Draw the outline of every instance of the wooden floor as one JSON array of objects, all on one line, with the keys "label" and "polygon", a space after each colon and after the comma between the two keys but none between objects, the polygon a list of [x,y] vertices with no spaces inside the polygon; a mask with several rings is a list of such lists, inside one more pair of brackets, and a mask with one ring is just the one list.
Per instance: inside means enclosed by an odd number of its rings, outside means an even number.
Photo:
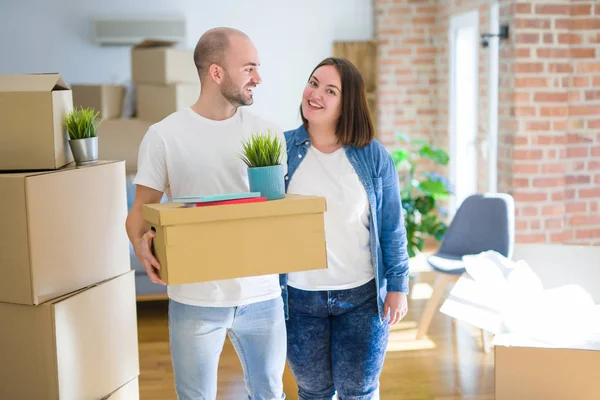
[{"label": "wooden floor", "polygon": [[[493,352],[485,354],[481,349],[480,331],[459,322],[455,323],[449,318],[439,312],[434,319],[427,338],[419,341],[415,340],[417,323],[427,299],[416,298],[409,301],[409,312],[402,322],[394,327],[390,337],[388,352],[381,378],[381,399],[424,400],[492,400],[494,387],[493,366]],[[169,351],[167,319],[167,303],[163,301],[138,303],[139,346],[141,371],[140,382],[141,400],[163,400],[176,399]],[[219,370],[218,399],[245,399],[245,394],[242,371],[236,353],[228,340],[222,354]],[[412,294],[417,297],[427,297],[428,285],[430,278],[427,274],[417,274],[417,284],[413,285]],[[297,399],[295,393],[288,393],[288,399]]]}]

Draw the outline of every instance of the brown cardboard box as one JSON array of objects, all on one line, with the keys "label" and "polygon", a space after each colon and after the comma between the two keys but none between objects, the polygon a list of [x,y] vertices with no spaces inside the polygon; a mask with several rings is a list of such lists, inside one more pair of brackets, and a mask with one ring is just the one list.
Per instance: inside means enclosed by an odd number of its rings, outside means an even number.
[{"label": "brown cardboard box", "polygon": [[324,224],[324,213],[326,209],[325,198],[295,195],[287,195],[285,199],[264,202],[190,208],[183,208],[177,203],[167,203],[143,206],[143,214],[146,220],[156,231],[154,242],[154,251],[162,268],[160,272],[161,279],[169,284],[179,284],[328,268]]},{"label": "brown cardboard box", "polygon": [[118,118],[122,115],[122,110],[125,93],[125,87],[121,85],[71,85],[73,96],[73,106],[76,107],[92,108],[99,112],[101,118],[108,119]]},{"label": "brown cardboard box", "polygon": [[126,173],[135,173],[137,170],[137,164],[139,149],[142,140],[152,122],[136,119],[122,120],[117,119],[113,120],[106,120],[101,123],[98,132],[98,138],[99,158],[106,160],[125,160]]},{"label": "brown cardboard box", "polygon": [[0,219],[2,226],[0,233],[0,301],[24,304],[39,304],[103,280],[111,278],[130,270],[128,239],[125,229],[127,211],[124,161],[114,162],[101,162],[96,165],[76,168],[72,166],[56,171],[4,174],[0,174]]},{"label": "brown cardboard box", "polygon": [[137,98],[137,117],[143,120],[155,121],[159,121],[166,117],[172,113],[194,104],[198,99],[200,92],[200,84],[173,84],[164,86],[152,85],[138,85],[136,94]]},{"label": "brown cardboard box", "polygon": [[100,399],[111,393],[139,375],[139,365],[134,276],[134,271],[130,272],[56,299],[42,305],[34,306],[0,303],[0,317],[2,324],[0,331],[0,399],[28,399],[65,400]]},{"label": "brown cardboard box", "polygon": [[27,74],[23,75],[0,75],[0,170],[39,170],[58,169],[74,160],[69,145],[64,120],[73,107],[71,90],[59,74]]},{"label": "brown cardboard box", "polygon": [[160,84],[183,83],[198,83],[199,79],[193,56],[193,50],[189,49],[174,48],[175,43],[167,41],[146,40],[134,46],[132,50],[131,60],[132,68],[132,81],[137,84]]},{"label": "brown cardboard box", "polygon": [[114,392],[102,399],[103,400],[139,400],[139,378],[137,377],[132,380]]},{"label": "brown cardboard box", "polygon": [[500,338],[495,344],[495,400],[535,399],[546,400],[595,400],[600,399],[600,343],[596,343],[596,349],[560,348],[536,347],[509,340],[502,343]]}]

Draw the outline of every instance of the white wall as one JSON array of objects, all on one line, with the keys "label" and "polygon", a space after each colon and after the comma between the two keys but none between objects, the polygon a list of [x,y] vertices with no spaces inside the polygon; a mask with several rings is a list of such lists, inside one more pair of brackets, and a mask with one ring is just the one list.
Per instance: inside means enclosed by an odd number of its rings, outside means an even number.
[{"label": "white wall", "polygon": [[0,73],[60,72],[68,83],[126,83],[130,78],[130,47],[100,47],[93,43],[91,33],[91,18],[98,14],[167,14],[180,13],[186,16],[188,31],[187,47],[193,48],[200,35],[206,30],[216,26],[230,26],[246,32],[254,42],[259,52],[263,83],[255,93],[255,104],[251,107],[252,111],[276,122],[284,129],[294,128],[299,124],[298,109],[301,94],[308,75],[319,61],[330,55],[333,40],[361,40],[373,38],[373,14],[371,0],[221,0],[217,1],[197,0],[42,0],[1,0],[0,5]]}]

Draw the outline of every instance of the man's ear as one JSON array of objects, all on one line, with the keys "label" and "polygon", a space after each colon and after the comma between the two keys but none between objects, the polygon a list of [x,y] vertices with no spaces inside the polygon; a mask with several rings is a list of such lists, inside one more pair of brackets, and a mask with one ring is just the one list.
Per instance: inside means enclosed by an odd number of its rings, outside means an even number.
[{"label": "man's ear", "polygon": [[211,79],[217,84],[221,84],[224,77],[224,72],[223,68],[216,64],[211,64],[209,67],[208,74]]}]

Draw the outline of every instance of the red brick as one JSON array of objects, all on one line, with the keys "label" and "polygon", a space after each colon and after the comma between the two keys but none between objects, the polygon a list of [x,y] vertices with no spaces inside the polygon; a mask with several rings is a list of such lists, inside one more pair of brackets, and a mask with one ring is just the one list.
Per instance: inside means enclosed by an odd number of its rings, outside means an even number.
[{"label": "red brick", "polygon": [[531,56],[531,52],[529,48],[517,48],[516,51],[516,58],[528,58]]},{"label": "red brick", "polygon": [[519,107],[514,107],[514,115],[518,117],[529,116],[535,116],[536,114],[536,109],[537,108],[533,107],[517,106]]},{"label": "red brick", "polygon": [[568,95],[568,99],[569,103],[580,102],[581,100],[581,93],[577,92],[569,92]]},{"label": "red brick", "polygon": [[575,233],[577,239],[595,239],[600,238],[600,229],[578,229]]},{"label": "red brick", "polygon": [[564,202],[566,197],[564,191],[560,191],[551,194],[551,198],[552,202]]},{"label": "red brick", "polygon": [[570,147],[572,148],[567,148],[566,153],[567,151],[567,157],[572,158],[587,157],[589,156],[589,152],[587,147]]},{"label": "red brick", "polygon": [[519,77],[515,79],[515,88],[543,88],[548,87],[548,82],[547,78],[537,77],[529,77],[525,78],[523,77]]},{"label": "red brick", "polygon": [[597,87],[600,86],[600,76],[597,76],[593,78],[593,87]]},{"label": "red brick", "polygon": [[533,186],[536,187],[559,187],[564,186],[564,178],[537,178],[533,180]]},{"label": "red brick", "polygon": [[[520,188],[526,188],[530,187],[529,179],[525,178],[514,178],[513,181],[513,187]],[[537,215],[537,211],[536,211],[532,214],[522,214],[525,215]],[[534,210],[536,210],[535,207]]]},{"label": "red brick", "polygon": [[534,175],[539,173],[539,168],[538,164],[516,164],[518,165],[513,165],[512,170],[515,175],[521,175],[519,174],[530,175]]},{"label": "red brick", "polygon": [[[590,142],[592,140],[585,136],[579,133],[568,133],[566,137],[567,141],[565,142],[568,144],[574,144]],[[585,125],[585,120],[575,120],[569,119],[569,130],[576,131],[583,130]]]},{"label": "red brick", "polygon": [[553,219],[546,219],[544,222],[544,228],[547,229],[554,230],[563,229],[564,225],[564,223],[563,219],[555,218]]},{"label": "red brick", "polygon": [[[567,27],[571,30],[600,30],[600,19],[596,18],[589,18],[585,19],[576,19],[566,20],[568,22],[570,22]],[[564,21],[564,20],[556,20],[556,24],[560,21]]]},{"label": "red brick", "polygon": [[563,117],[568,115],[569,109],[568,107],[562,107],[558,106],[556,107],[541,107],[541,116],[546,117]]},{"label": "red brick", "polygon": [[537,135],[533,137],[533,139],[532,144],[545,145],[549,145],[564,144],[566,143],[566,139],[564,135]]},{"label": "red brick", "polygon": [[593,91],[586,91],[585,93],[585,97],[586,101],[600,100],[600,90],[595,90]]},{"label": "red brick", "polygon": [[431,16],[427,17],[421,17],[413,18],[412,23],[415,24],[431,24],[435,23],[435,16]]},{"label": "red brick", "polygon": [[536,51],[538,57],[541,58],[569,58],[570,53],[569,49],[559,48],[554,48],[550,49],[546,48],[538,48]]},{"label": "red brick", "polygon": [[424,6],[420,7],[417,7],[416,12],[420,14],[437,14],[439,11],[438,7],[432,6]]},{"label": "red brick", "polygon": [[600,198],[600,186],[599,188],[589,189],[579,189],[579,197],[582,198]]},{"label": "red brick", "polygon": [[566,204],[566,210],[565,208],[566,213],[570,214],[580,212],[585,212],[587,209],[587,203],[583,202],[575,202],[573,203],[571,202]]},{"label": "red brick", "polygon": [[417,51],[417,55],[433,55],[437,54],[437,50],[438,49],[429,47],[430,48],[424,47],[426,48],[418,48]]},{"label": "red brick", "polygon": [[577,66],[577,72],[580,73],[600,73],[600,62],[591,62],[589,63],[578,63]]},{"label": "red brick", "polygon": [[534,220],[530,221],[530,229],[532,230],[536,230],[536,231],[540,229],[541,228],[541,224],[540,220]]},{"label": "red brick", "polygon": [[516,43],[521,44],[538,44],[540,41],[540,35],[537,33],[520,33],[516,35]]},{"label": "red brick", "polygon": [[596,50],[593,48],[572,48],[574,49],[570,49],[570,57],[573,58],[595,58],[596,56]]},{"label": "red brick", "polygon": [[516,28],[533,29],[551,29],[551,19],[546,19],[537,18],[533,19],[517,19],[515,22]]},{"label": "red brick", "polygon": [[573,80],[573,85],[576,87],[588,87],[589,85],[589,78],[587,77],[574,77]]},{"label": "red brick", "polygon": [[573,235],[568,232],[563,232],[559,233],[555,233],[550,235],[550,243],[563,243],[568,240]]},{"label": "red brick", "polygon": [[530,14],[532,10],[531,4],[529,3],[516,3],[514,9],[514,13],[517,14]]},{"label": "red brick", "polygon": [[591,177],[587,175],[579,175],[575,176],[567,176],[566,179],[566,184],[569,185],[583,184],[587,184],[591,183]]},{"label": "red brick", "polygon": [[600,115],[600,105],[598,106],[570,106],[569,109],[569,115],[572,116],[595,116]]},{"label": "red brick", "polygon": [[543,151],[538,149],[534,149],[532,150],[514,150],[513,157],[514,155],[514,160],[539,160],[543,159]]},{"label": "red brick", "polygon": [[576,16],[582,16],[591,15],[592,13],[591,5],[589,4],[584,4],[580,5],[571,5],[570,13],[571,17]]},{"label": "red brick", "polygon": [[527,221],[517,220],[519,221],[515,221],[515,229],[516,231],[520,231],[527,230],[528,226],[528,225]]},{"label": "red brick", "polygon": [[600,157],[600,147],[593,147],[591,150],[592,157]]},{"label": "red brick", "polygon": [[568,63],[552,63],[548,64],[548,72],[551,73],[573,73],[574,69],[572,65]]},{"label": "red brick", "polygon": [[546,5],[536,5],[535,10],[535,14],[545,15],[569,15],[570,11],[570,5],[558,5],[548,4]]},{"label": "red brick", "polygon": [[566,121],[562,120],[557,120],[559,121],[552,121],[552,129],[556,131],[562,131],[566,130]]},{"label": "red brick", "polygon": [[556,19],[554,23],[555,29],[569,29],[570,27],[570,19]]},{"label": "red brick", "polygon": [[579,44],[583,43],[583,39],[582,35],[578,34],[570,33],[559,33],[558,36],[558,43],[561,44]]},{"label": "red brick", "polygon": [[413,51],[411,48],[405,47],[400,47],[398,48],[394,48],[390,50],[389,50],[388,54],[391,56],[400,55],[406,56],[404,55],[411,55]]},{"label": "red brick", "polygon": [[534,101],[537,102],[563,102],[567,101],[568,97],[568,93],[558,92],[536,92],[534,95]]},{"label": "red brick", "polygon": [[572,225],[600,225],[600,216],[596,215],[576,215],[569,218],[569,224]]},{"label": "red brick", "polygon": [[576,193],[574,189],[570,189],[565,191],[564,192],[565,198],[569,200],[571,200],[575,199],[575,197]]},{"label": "red brick", "polygon": [[544,192],[538,192],[536,193],[514,193],[513,195],[515,202],[519,203],[523,202],[524,203],[536,202],[534,203],[546,201],[548,200],[548,194]]},{"label": "red brick", "polygon": [[588,164],[587,169],[590,171],[600,170],[600,161],[589,161]]},{"label": "red brick", "polygon": [[559,173],[557,174],[565,173],[566,169],[566,167],[564,163],[550,163],[544,162],[542,165],[542,174],[554,174]]},{"label": "red brick", "polygon": [[549,131],[550,129],[550,122],[548,121],[527,121],[525,129],[528,131]]},{"label": "red brick", "polygon": [[517,233],[515,236],[515,241],[518,243],[545,243],[546,241],[546,236],[543,234],[529,234]]}]

